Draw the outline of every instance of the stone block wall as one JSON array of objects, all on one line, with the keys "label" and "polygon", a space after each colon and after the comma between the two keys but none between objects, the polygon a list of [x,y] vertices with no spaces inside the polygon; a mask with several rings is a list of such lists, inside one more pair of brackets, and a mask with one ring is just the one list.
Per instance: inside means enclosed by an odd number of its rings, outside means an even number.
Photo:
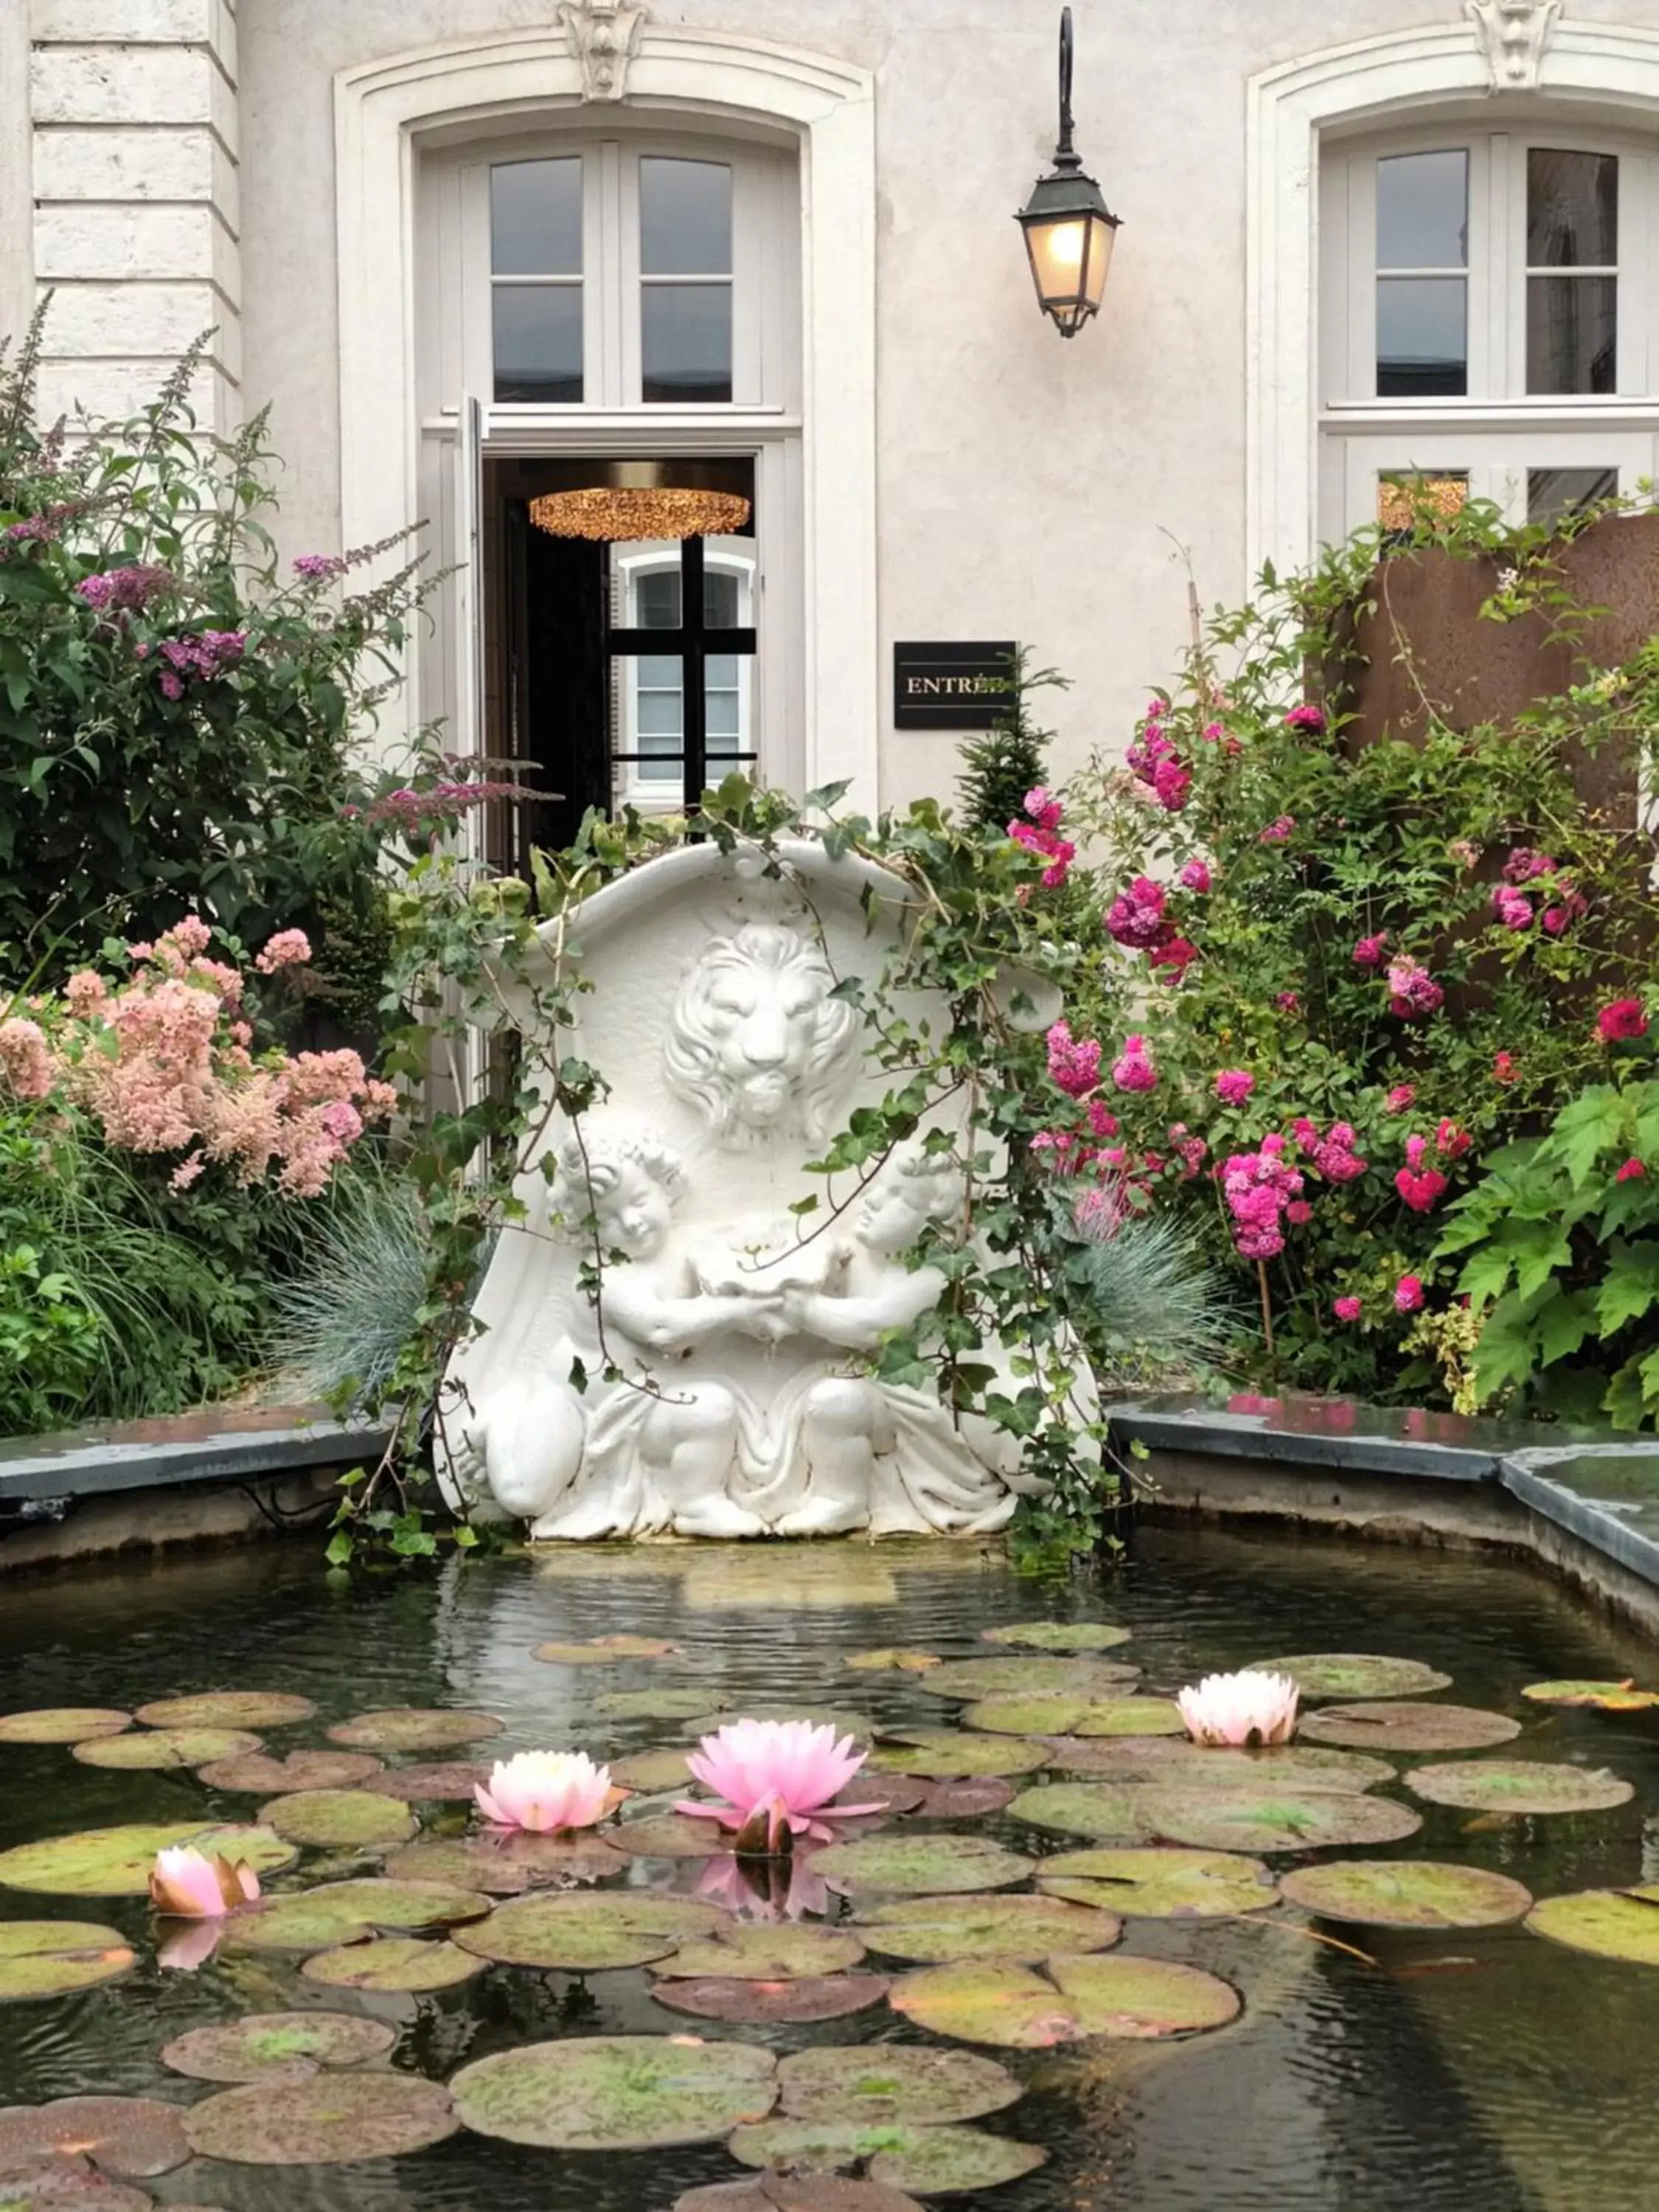
[{"label": "stone block wall", "polygon": [[201,424],[222,434],[240,421],[241,357],[236,24],[233,0],[3,0],[0,11],[21,12],[26,32],[0,30],[0,201],[21,181],[34,212],[24,242],[13,232],[0,261],[0,315],[8,324],[50,292],[40,385],[41,413],[46,420],[80,404],[97,414],[128,414],[148,401],[198,334],[213,331],[191,398]]}]

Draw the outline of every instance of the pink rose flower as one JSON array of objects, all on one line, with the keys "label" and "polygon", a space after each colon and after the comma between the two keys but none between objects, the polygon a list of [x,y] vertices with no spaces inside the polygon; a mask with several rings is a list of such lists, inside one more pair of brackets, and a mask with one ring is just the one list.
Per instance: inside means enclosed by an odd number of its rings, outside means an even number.
[{"label": "pink rose flower", "polygon": [[1097,1040],[1073,1040],[1068,1024],[1063,1020],[1055,1023],[1047,1033],[1048,1069],[1050,1079],[1070,1097],[1081,1099],[1099,1085],[1102,1047]]},{"label": "pink rose flower", "polygon": [[1249,1099],[1255,1086],[1255,1079],[1250,1072],[1240,1069],[1224,1070],[1216,1076],[1213,1087],[1217,1097],[1224,1103],[1231,1106],[1241,1106]]},{"label": "pink rose flower", "polygon": [[1369,969],[1377,969],[1382,963],[1388,940],[1386,932],[1357,940],[1352,957],[1354,963]]},{"label": "pink rose flower", "polygon": [[1280,845],[1286,842],[1296,829],[1297,818],[1290,814],[1280,817],[1260,833],[1258,842],[1265,845]]},{"label": "pink rose flower", "polygon": [[1307,1225],[1313,1219],[1313,1207],[1304,1200],[1294,1200],[1285,1208],[1285,1219],[1293,1226],[1300,1227]]},{"label": "pink rose flower", "polygon": [[1616,1172],[1615,1181],[1621,1183],[1645,1177],[1645,1166],[1639,1158],[1632,1157],[1626,1161]]},{"label": "pink rose flower", "polygon": [[1385,1110],[1390,1114],[1397,1114],[1407,1110],[1415,1101],[1416,1092],[1413,1085],[1401,1084],[1389,1091],[1385,1102]]},{"label": "pink rose flower", "polygon": [[1200,894],[1208,893],[1212,887],[1212,880],[1209,870],[1204,860],[1194,859],[1187,863],[1181,871],[1179,879],[1183,887]]},{"label": "pink rose flower", "polygon": [[1346,1324],[1353,1322],[1359,1318],[1363,1310],[1363,1302],[1358,1296],[1347,1295],[1337,1297],[1333,1304],[1333,1312],[1336,1318]]},{"label": "pink rose flower", "polygon": [[1519,1079],[1519,1073],[1514,1054],[1506,1050],[1500,1050],[1495,1054],[1492,1070],[1493,1079],[1500,1084],[1510,1085]]},{"label": "pink rose flower", "polygon": [[1303,703],[1291,709],[1285,717],[1285,726],[1289,729],[1320,733],[1326,728],[1326,717],[1321,708],[1310,703]]},{"label": "pink rose flower", "polygon": [[1149,1092],[1156,1088],[1158,1080],[1156,1068],[1147,1050],[1144,1036],[1131,1034],[1126,1037],[1124,1052],[1113,1065],[1112,1079],[1116,1089],[1125,1092]]},{"label": "pink rose flower", "polygon": [[1601,1010],[1596,1019],[1599,1033],[1604,1042],[1638,1039],[1647,1033],[1649,1024],[1640,1000],[1626,998],[1610,1002]]},{"label": "pink rose flower", "polygon": [[1425,1304],[1424,1286],[1419,1278],[1407,1273],[1399,1279],[1394,1293],[1394,1302],[1396,1310],[1402,1315],[1419,1310]]}]

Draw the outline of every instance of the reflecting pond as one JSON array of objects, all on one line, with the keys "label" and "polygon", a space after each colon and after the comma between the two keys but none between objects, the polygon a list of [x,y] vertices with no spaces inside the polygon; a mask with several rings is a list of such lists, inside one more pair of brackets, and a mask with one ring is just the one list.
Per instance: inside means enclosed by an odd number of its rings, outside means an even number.
[{"label": "reflecting pond", "polygon": [[[0,1710],[112,1706],[239,1688],[314,1700],[315,1717],[258,1729],[266,1754],[331,1747],[325,1730],[389,1707],[477,1712],[503,1723],[489,1740],[374,1750],[390,1765],[494,1759],[524,1748],[582,1747],[613,1763],[690,1747],[700,1723],[753,1711],[845,1714],[893,1765],[965,1770],[989,1790],[887,1818],[869,1840],[972,1838],[1012,1897],[1032,1892],[1024,1861],[1156,1840],[1252,1854],[1269,1872],[1204,1918],[1160,1917],[1135,1868],[1046,1881],[1081,1915],[1115,1896],[1124,1935],[1097,1957],[1172,1961],[1219,1978],[1243,1998],[1231,2022],[1174,2039],[989,2045],[921,1978],[940,1969],[881,1949],[906,1913],[864,1876],[827,1886],[803,1865],[771,1902],[862,1938],[823,1954],[825,1972],[888,1978],[887,1995],[837,2018],[783,2027],[692,2016],[652,1995],[664,1961],[580,1974],[467,1954],[465,1979],[422,1995],[321,1985],[301,1972],[308,1951],[222,1942],[194,1970],[157,1966],[155,1923],[139,1898],[0,1888],[0,1924],[24,1919],[81,1919],[118,1930],[137,1955],[131,1971],[79,1993],[0,2006],[0,2092],[12,2107],[88,2093],[157,2098],[184,2109],[225,2091],[164,2067],[159,2054],[186,2032],[256,2013],[344,2011],[394,2034],[362,2036],[358,2063],[442,2083],[489,2056],[560,2038],[694,2036],[782,2055],[873,2044],[970,2052],[1015,2077],[974,2130],[1048,2154],[1043,2166],[1000,2185],[925,2200],[1030,2212],[1601,2212],[1649,2202],[1659,2149],[1659,1971],[1543,1939],[1518,1919],[1421,1931],[1331,1917],[1270,1887],[1309,1867],[1420,1860],[1503,1875],[1540,1898],[1659,1878],[1659,1715],[1531,1703],[1522,1689],[1554,1678],[1659,1680],[1659,1656],[1542,1576],[1498,1560],[1148,1525],[1118,1574],[1053,1585],[1019,1578],[994,1546],[635,1547],[456,1565],[435,1583],[325,1578],[309,1541],[15,1585],[0,1600]],[[682,2191],[744,2175],[723,2142],[595,2153],[529,2148],[466,2129],[404,2156],[278,2167],[200,2156],[138,2185],[155,2203],[242,2212],[667,2211]],[[1429,1723],[1422,1750],[1409,1723],[1329,1720],[1332,1696],[1309,1701],[1298,1743],[1358,1762],[1343,1779],[1384,1839],[1290,1850],[1264,1820],[1300,1819],[1309,1775],[1255,1796],[1194,1786],[1170,1735],[1115,1734],[1125,1702],[1160,1700],[1200,1674],[1278,1656],[1371,1653],[1420,1662],[1449,1684],[1406,1689],[1413,1705],[1470,1707],[1516,1724]],[[123,1823],[250,1823],[270,1799],[173,1771],[87,1763],[66,1744],[0,1744],[0,1850]],[[1624,1778],[1634,1795],[1598,1811],[1518,1814],[1480,1780],[1454,1805],[1410,1790],[1416,1769],[1521,1761]],[[561,1869],[550,1895],[713,1899],[765,1928],[767,1905],[724,1865],[647,1851]],[[1044,1658],[984,1632],[1044,1622],[1115,1624],[1125,1643],[1027,1673],[929,1687],[933,1668],[848,1663],[891,1650],[946,1662]],[[378,1873],[401,1841],[398,1797],[365,1790],[368,1844],[310,1844],[264,1881],[267,1896]],[[538,1660],[535,1647],[624,1633],[671,1645],[661,1656]],[[416,1802],[422,1843],[477,1832],[463,1802]],[[648,1764],[624,1820],[668,1820],[676,1796]],[[1000,1790],[988,1741],[1049,1736]],[[15,2160],[0,2112],[0,2207],[33,2202],[4,2179]],[[1002,2017],[1030,1998],[1030,1965],[1013,1968]],[[888,1776],[913,1802],[934,1777]],[[968,1729],[974,1745],[954,1759],[939,1742]]]}]

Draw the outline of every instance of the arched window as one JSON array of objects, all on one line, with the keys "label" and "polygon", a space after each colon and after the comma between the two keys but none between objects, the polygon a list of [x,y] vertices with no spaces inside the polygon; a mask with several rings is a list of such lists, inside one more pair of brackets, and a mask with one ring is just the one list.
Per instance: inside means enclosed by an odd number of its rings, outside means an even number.
[{"label": "arched window", "polygon": [[1403,519],[1421,489],[1448,510],[1473,497],[1494,501],[1511,520],[1547,523],[1654,477],[1659,449],[1658,148],[1640,137],[1570,126],[1501,129],[1438,124],[1380,137],[1329,139],[1322,154],[1320,388],[1320,535],[1333,540],[1368,522]]}]

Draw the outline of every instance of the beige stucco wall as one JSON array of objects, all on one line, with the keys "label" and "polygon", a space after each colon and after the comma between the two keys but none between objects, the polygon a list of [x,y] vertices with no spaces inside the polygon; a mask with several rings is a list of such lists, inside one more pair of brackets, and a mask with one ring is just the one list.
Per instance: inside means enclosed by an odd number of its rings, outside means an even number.
[{"label": "beige stucco wall", "polygon": [[[1462,0],[1079,0],[1077,100],[1080,144],[1123,222],[1103,320],[1066,345],[1037,316],[1012,216],[1052,144],[1056,0],[679,0],[652,10],[656,24],[739,31],[856,63],[875,73],[878,154],[878,407],[882,698],[892,638],[1018,635],[1074,680],[1054,706],[1062,771],[1097,744],[1120,744],[1149,684],[1168,678],[1188,635],[1183,547],[1207,603],[1245,587],[1245,118],[1247,80],[1268,65],[1372,33],[1463,21]],[[340,531],[332,94],[336,71],[397,52],[554,21],[553,0],[238,0],[234,10],[240,404],[273,404],[275,442],[287,461],[282,536],[289,552],[336,546]],[[948,790],[955,775],[951,739],[882,733],[884,797]],[[181,21],[201,0],[32,0],[57,26]],[[1565,0],[1573,20],[1659,27],[1659,0]],[[74,82],[74,68],[58,58],[52,82]]]}]

